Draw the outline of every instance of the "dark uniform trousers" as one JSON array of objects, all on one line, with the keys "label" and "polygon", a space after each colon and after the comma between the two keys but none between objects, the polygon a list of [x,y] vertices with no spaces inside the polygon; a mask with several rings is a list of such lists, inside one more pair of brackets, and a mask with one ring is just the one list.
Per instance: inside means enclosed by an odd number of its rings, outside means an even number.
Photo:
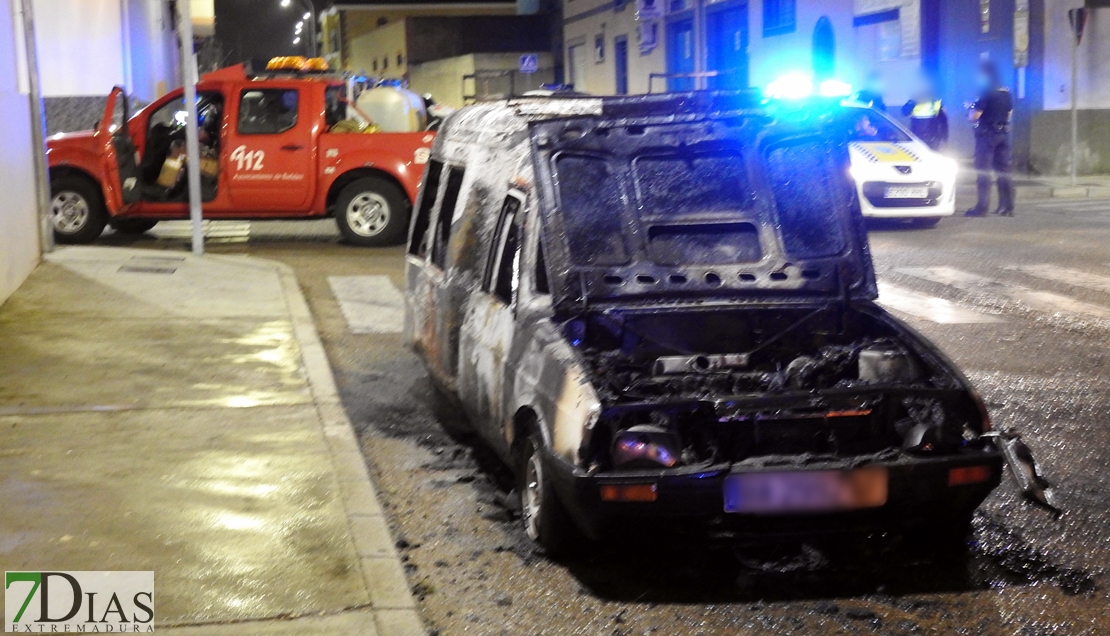
[{"label": "dark uniform trousers", "polygon": [[975,130],[975,156],[974,165],[977,172],[977,186],[978,196],[977,211],[981,214],[987,213],[989,209],[992,176],[990,170],[994,170],[997,176],[1000,210],[1013,210],[1013,188],[1010,175],[1011,167],[1011,147],[1009,126],[1003,125],[980,124]]}]

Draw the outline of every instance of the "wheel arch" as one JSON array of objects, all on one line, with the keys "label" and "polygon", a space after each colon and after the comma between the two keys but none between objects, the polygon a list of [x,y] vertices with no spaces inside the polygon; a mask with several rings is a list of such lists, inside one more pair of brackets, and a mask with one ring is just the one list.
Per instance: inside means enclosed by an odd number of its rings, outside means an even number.
[{"label": "wheel arch", "polygon": [[539,434],[545,446],[550,448],[550,433],[544,424],[538,411],[532,405],[526,405],[518,408],[510,421],[507,441],[509,445],[510,455],[514,460],[519,456],[523,443],[533,431]]},{"label": "wheel arch", "polygon": [[90,173],[84,169],[69,165],[54,166],[49,168],[49,178],[51,182],[60,178],[77,178],[86,180],[95,187],[100,194],[102,203],[106,201],[102,183]]},{"label": "wheel arch", "polygon": [[[370,177],[382,178],[399,188],[405,195],[406,199],[409,199],[407,191],[402,183],[390,172],[376,168],[362,167],[345,172],[334,179],[329,187],[326,197],[325,204],[327,216],[335,216],[335,205],[342,190],[347,186],[361,178]],[[409,200],[410,208],[413,202]]]}]

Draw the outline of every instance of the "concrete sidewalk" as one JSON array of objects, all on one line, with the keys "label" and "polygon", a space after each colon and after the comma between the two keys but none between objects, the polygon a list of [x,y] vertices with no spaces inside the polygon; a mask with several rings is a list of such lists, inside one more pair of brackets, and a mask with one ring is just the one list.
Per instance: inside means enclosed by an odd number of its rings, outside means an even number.
[{"label": "concrete sidewalk", "polygon": [[240,257],[212,256],[201,258],[163,251],[84,247],[60,249],[46,260],[0,310],[0,570],[154,570],[156,632],[185,635],[282,634],[421,635],[425,633],[310,314],[291,271],[282,264]]}]

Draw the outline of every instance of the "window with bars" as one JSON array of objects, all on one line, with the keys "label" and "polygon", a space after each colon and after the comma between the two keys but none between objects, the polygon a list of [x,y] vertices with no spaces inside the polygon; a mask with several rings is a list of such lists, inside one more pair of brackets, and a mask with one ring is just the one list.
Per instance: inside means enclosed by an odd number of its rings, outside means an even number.
[{"label": "window with bars", "polygon": [[763,0],[763,33],[764,37],[786,34],[796,31],[796,0]]}]

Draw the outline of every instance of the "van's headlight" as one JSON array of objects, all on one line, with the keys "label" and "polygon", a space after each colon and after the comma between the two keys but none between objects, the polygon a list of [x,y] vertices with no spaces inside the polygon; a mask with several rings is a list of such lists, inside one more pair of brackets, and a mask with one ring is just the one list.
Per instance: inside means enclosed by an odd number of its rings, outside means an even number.
[{"label": "van's headlight", "polygon": [[628,468],[648,468],[673,467],[680,462],[680,451],[677,437],[672,433],[660,427],[651,425],[637,425],[621,431],[615,436],[612,452],[612,460],[615,467]]}]

